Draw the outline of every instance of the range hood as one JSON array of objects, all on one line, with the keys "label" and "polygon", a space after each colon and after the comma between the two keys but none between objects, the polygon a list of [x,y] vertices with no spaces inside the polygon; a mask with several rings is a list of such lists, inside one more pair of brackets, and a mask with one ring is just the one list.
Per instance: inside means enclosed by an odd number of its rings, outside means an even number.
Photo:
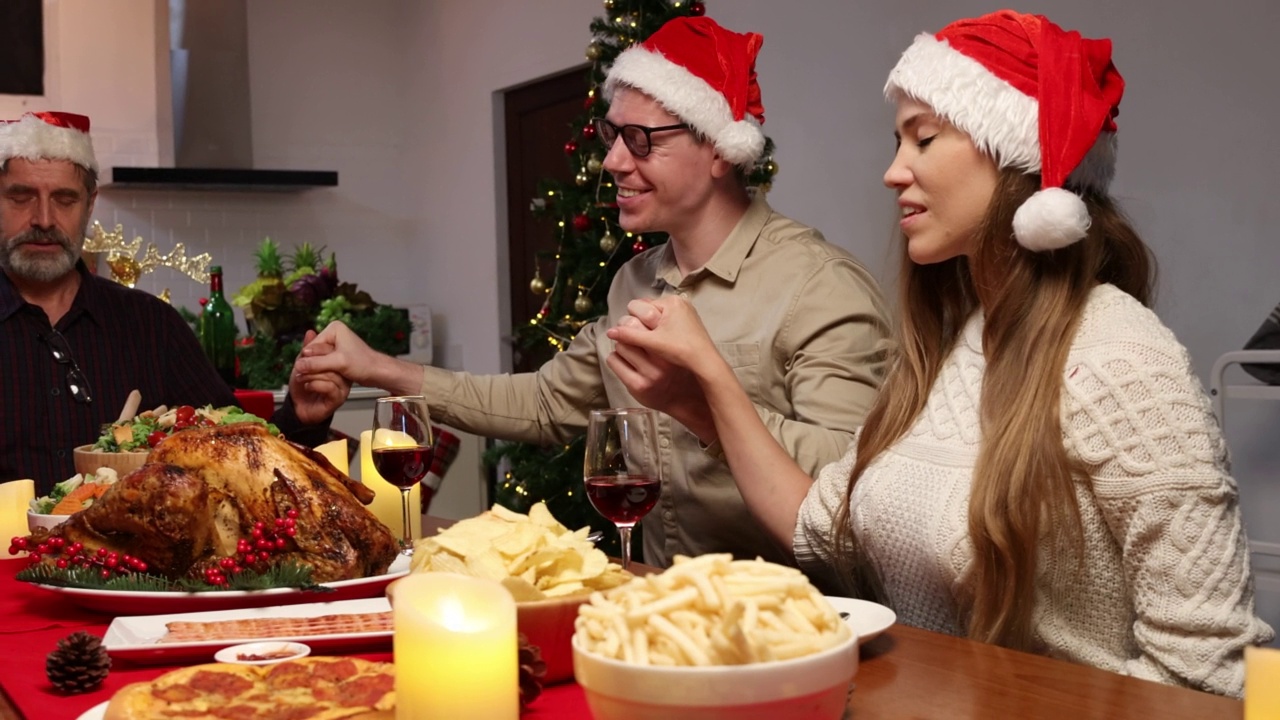
[{"label": "range hood", "polygon": [[337,171],[257,168],[254,163],[247,35],[247,12],[245,0],[168,0],[169,77],[159,79],[171,89],[173,151],[160,155],[172,157],[172,166],[155,167],[112,167],[107,187],[154,189],[231,190],[293,190],[338,185]]}]

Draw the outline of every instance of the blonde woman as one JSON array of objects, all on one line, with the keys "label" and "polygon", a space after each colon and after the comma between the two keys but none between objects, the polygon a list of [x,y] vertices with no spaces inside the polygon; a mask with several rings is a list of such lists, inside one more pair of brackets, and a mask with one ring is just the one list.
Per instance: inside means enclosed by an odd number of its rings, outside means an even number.
[{"label": "blonde woman", "polygon": [[1124,83],[1111,61],[1111,41],[1085,39],[1040,17],[1003,11],[918,36],[889,76],[885,94],[896,104],[897,153],[883,180],[898,196],[903,243],[897,356],[880,396],[848,453],[812,480],[769,438],[728,364],[713,352],[695,312],[678,298],[632,302],[629,317],[608,333],[618,344],[609,364],[641,400],[681,373],[692,373],[704,393],[682,403],[709,405],[716,431],[699,439],[722,446],[746,504],[778,543],[791,549],[803,568],[832,589],[870,596],[893,607],[903,623],[1231,696],[1242,693],[1244,646],[1271,640],[1273,630],[1255,616],[1252,582],[1235,483],[1228,474],[1226,447],[1185,350],[1150,309],[1155,267],[1149,251],[1106,192],[1114,167],[1115,118]]}]

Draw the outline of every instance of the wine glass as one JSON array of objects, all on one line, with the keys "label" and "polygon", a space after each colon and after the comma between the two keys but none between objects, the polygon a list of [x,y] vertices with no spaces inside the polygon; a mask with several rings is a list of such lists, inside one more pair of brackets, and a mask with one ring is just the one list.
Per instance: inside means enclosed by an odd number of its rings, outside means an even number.
[{"label": "wine glass", "polygon": [[622,552],[622,567],[629,567],[631,550],[631,528],[655,506],[661,491],[661,461],[658,451],[656,412],[648,409],[622,408],[592,411],[589,418],[584,465],[584,480],[587,497],[598,512],[618,527]]},{"label": "wine glass", "polygon": [[402,504],[404,529],[402,554],[413,555],[413,543],[410,513],[410,494],[412,489],[427,473],[432,459],[433,437],[427,401],[422,395],[376,398],[371,448],[374,467],[383,479],[400,489]]}]

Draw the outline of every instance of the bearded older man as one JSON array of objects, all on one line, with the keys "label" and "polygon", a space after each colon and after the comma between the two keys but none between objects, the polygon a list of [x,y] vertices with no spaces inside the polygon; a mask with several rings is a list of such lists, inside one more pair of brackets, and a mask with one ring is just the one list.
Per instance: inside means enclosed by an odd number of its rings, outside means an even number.
[{"label": "bearded older man", "polygon": [[[141,391],[143,405],[233,405],[236,398],[203,354],[192,330],[172,307],[149,294],[92,275],[81,260],[81,247],[97,196],[97,167],[86,117],[62,112],[28,113],[18,120],[0,123],[0,303],[0,362],[5,376],[0,395],[0,480],[34,478],[39,495],[73,474],[72,448],[95,441],[103,424],[115,420],[131,389]],[[292,387],[290,398],[272,420],[293,440],[313,443],[324,440],[333,410],[345,399],[347,387],[337,378],[333,383],[311,382],[309,388]]]}]

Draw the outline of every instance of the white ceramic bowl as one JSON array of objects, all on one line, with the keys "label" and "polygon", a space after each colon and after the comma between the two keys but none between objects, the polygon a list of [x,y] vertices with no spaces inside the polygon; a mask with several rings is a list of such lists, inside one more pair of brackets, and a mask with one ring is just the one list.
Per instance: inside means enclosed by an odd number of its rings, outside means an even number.
[{"label": "white ceramic bowl", "polygon": [[27,515],[27,519],[29,532],[34,532],[38,528],[45,528],[50,530],[68,519],[71,515],[63,515],[41,514],[35,513],[28,510]]},{"label": "white ceramic bowl", "polygon": [[837,645],[819,653],[782,661],[744,665],[699,667],[662,667],[633,665],[587,652],[573,641],[574,670],[577,681],[583,688],[594,720],[831,720],[839,720],[844,713],[858,662],[857,636],[842,624],[847,636]]},{"label": "white ceramic bowl", "polygon": [[308,656],[311,648],[303,643],[280,641],[264,641],[234,645],[218,651],[214,656],[215,660],[223,663],[247,665],[271,665]]}]

